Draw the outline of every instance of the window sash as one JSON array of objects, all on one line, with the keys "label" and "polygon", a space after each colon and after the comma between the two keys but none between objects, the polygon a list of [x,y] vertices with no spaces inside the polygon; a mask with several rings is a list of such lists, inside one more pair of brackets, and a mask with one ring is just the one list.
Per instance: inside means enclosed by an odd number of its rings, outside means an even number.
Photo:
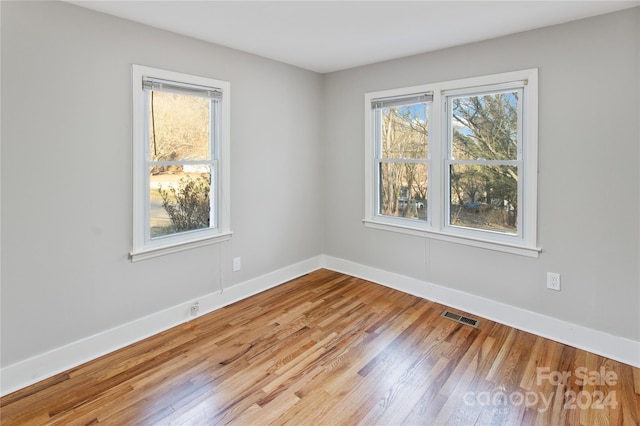
[{"label": "window sash", "polygon": [[[427,209],[427,220],[416,218],[408,218],[382,213],[382,204],[381,195],[384,183],[382,173],[383,166],[386,164],[398,164],[402,165],[407,164],[424,165],[426,170],[425,181],[421,183],[426,186],[427,190],[426,199],[428,205],[429,194],[428,192],[429,188],[428,184],[429,164],[429,160],[401,159],[381,159],[376,161],[377,189],[375,196],[376,210],[376,216],[383,218],[389,218],[421,222],[419,223],[424,223],[430,219],[429,213]],[[411,188],[409,188],[409,192],[407,198],[408,203],[412,198],[413,200]]]},{"label": "window sash", "polygon": [[[371,100],[371,114],[373,127],[374,151],[376,160],[385,159],[393,160],[393,157],[384,157],[382,146],[382,129],[383,125],[382,110],[387,108],[407,106],[419,104],[432,104],[433,96],[431,93],[423,94],[380,98]],[[431,150],[427,149],[427,155],[424,159],[428,159]],[[431,110],[430,106],[427,106],[427,114]],[[406,160],[403,158],[394,158],[398,160]],[[416,160],[415,158],[407,160]]]},{"label": "window sash", "polygon": [[[517,153],[516,160],[520,162],[523,158],[523,152],[525,128],[526,124],[524,115],[525,93],[524,87],[529,82],[525,81],[518,81],[518,82],[484,86],[466,89],[462,89],[443,91],[444,104],[444,108],[446,115],[446,133],[448,138],[446,145],[447,159],[454,161],[453,154],[453,126],[452,122],[453,106],[453,100],[459,98],[464,98],[488,95],[495,95],[507,93],[517,92],[519,97],[516,110],[518,122],[517,131]],[[509,161],[507,160],[483,160],[486,161]]]},{"label": "window sash", "polygon": [[[218,230],[217,211],[219,206],[217,197],[218,191],[215,186],[219,180],[216,174],[218,169],[217,165],[218,139],[219,133],[215,125],[215,119],[220,113],[217,100],[211,99],[209,111],[209,159],[193,160],[152,161],[149,149],[149,144],[145,142],[145,165],[147,170],[145,180],[144,195],[146,202],[144,217],[145,234],[144,239],[146,245],[151,245],[158,240],[175,238],[183,234],[199,232],[209,229]],[[158,237],[151,237],[151,206],[149,205],[151,196],[150,178],[148,170],[154,166],[185,166],[188,165],[206,165],[210,167],[211,178],[209,196],[210,205],[209,216],[209,227],[185,231],[175,232]],[[178,89],[174,90],[163,85],[161,91],[175,93],[188,96],[200,96],[200,92]],[[152,89],[146,88],[143,82],[144,97],[145,98],[144,111],[145,117],[150,117],[149,100]],[[144,131],[144,141],[148,141],[150,136],[149,120],[145,120]],[[149,77],[143,77],[143,81],[157,81]],[[193,86],[185,84],[183,86]]]}]

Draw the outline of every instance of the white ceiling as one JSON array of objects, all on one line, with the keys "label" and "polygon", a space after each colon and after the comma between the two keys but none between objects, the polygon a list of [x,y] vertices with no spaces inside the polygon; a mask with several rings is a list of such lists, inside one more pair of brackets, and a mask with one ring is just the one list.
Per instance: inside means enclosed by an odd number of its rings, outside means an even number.
[{"label": "white ceiling", "polygon": [[640,5],[640,0],[628,1],[517,1],[513,0],[493,1],[235,1],[203,1],[161,0],[119,1],[69,0],[74,4],[174,32],[269,58],[318,72],[325,73],[487,39],[606,13]]}]

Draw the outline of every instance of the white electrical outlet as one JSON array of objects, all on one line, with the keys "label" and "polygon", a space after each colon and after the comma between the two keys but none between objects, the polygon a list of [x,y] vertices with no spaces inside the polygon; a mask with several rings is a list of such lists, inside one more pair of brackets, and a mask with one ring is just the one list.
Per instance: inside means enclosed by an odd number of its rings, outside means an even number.
[{"label": "white electrical outlet", "polygon": [[194,302],[191,306],[190,310],[191,314],[191,316],[195,316],[198,314],[199,308],[199,304],[198,302]]},{"label": "white electrical outlet", "polygon": [[561,282],[560,275],[559,273],[547,272],[547,288],[552,290],[559,291],[561,290]]},{"label": "white electrical outlet", "polygon": [[237,258],[233,258],[233,272],[240,271],[241,267],[241,258],[239,257],[235,257]]}]

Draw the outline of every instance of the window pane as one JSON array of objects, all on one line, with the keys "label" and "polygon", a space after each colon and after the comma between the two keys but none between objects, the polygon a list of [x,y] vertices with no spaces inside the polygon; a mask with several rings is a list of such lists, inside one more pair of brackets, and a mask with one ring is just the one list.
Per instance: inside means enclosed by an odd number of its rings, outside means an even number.
[{"label": "window pane", "polygon": [[512,234],[517,234],[517,220],[518,198],[517,190],[518,178],[517,167],[509,166],[465,165],[455,164],[450,166],[450,224],[453,225]]},{"label": "window pane", "polygon": [[204,98],[179,94],[156,91],[151,91],[149,97],[149,154],[151,161],[202,160],[210,159],[209,115],[210,101]]},{"label": "window pane", "polygon": [[196,166],[175,166],[158,171],[158,167],[152,167],[150,175],[150,232],[151,238],[159,237],[197,229],[210,228],[210,199],[211,171],[209,165],[198,165]]},{"label": "window pane", "polygon": [[382,162],[380,165],[380,183],[379,187],[380,191],[379,198],[380,202],[379,213],[387,216],[402,217],[423,220],[427,221],[427,168],[425,164],[417,163],[389,162]]},{"label": "window pane", "polygon": [[430,103],[415,104],[384,108],[380,110],[382,118],[382,128],[380,144],[382,158],[392,158],[425,159],[428,155],[428,116]]},{"label": "window pane", "polygon": [[513,92],[488,94],[479,96],[461,97],[453,98],[451,107],[452,147],[452,159],[475,160],[479,159],[494,160],[516,160],[518,153],[518,91]]}]

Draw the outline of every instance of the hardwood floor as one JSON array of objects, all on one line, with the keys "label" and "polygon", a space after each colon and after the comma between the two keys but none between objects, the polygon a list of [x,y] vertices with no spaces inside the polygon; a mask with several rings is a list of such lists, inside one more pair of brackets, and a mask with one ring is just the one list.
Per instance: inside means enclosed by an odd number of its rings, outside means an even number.
[{"label": "hardwood floor", "polygon": [[640,369],[480,318],[477,329],[441,317],[444,306],[356,278],[326,270],[320,270],[167,331],[9,395],[0,399],[0,423],[4,425],[87,424],[140,425],[279,424],[298,425],[361,424],[374,425],[413,424],[492,425],[638,425],[640,421]]}]

